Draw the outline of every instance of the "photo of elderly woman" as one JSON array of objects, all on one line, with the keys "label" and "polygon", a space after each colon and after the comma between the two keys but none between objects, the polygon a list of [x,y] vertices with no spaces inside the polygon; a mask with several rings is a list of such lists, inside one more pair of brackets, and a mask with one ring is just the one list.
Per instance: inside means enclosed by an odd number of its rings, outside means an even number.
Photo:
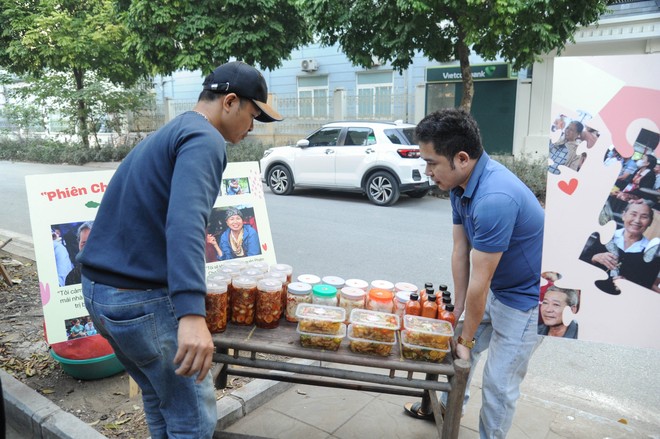
[{"label": "photo of elderly woman", "polygon": [[[249,206],[233,206],[226,208],[214,209],[211,216],[209,231],[206,238],[207,250],[207,262],[213,262],[257,255],[261,254],[261,248],[253,208]],[[217,225],[215,229],[210,228]]]},{"label": "photo of elderly woman", "polygon": [[658,254],[660,239],[655,236],[646,236],[648,230],[654,220],[654,210],[649,202],[645,200],[635,200],[626,204],[622,214],[623,227],[618,228],[610,241],[603,245],[598,233],[593,233],[588,240],[581,254],[580,259],[606,271],[609,275],[607,279],[595,281],[595,285],[601,290],[609,294],[616,295],[622,293],[614,281],[624,279],[660,293],[658,282],[658,275],[660,271],[660,258]]}]

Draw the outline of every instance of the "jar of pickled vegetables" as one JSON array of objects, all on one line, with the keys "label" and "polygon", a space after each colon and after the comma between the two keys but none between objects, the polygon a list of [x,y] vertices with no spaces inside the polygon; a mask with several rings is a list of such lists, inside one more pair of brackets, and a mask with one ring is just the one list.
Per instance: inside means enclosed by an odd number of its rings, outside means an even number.
[{"label": "jar of pickled vegetables", "polygon": [[290,322],[297,322],[296,311],[299,303],[312,303],[312,286],[309,284],[301,282],[293,282],[288,284],[287,289],[285,315],[286,320]]},{"label": "jar of pickled vegetables", "polygon": [[264,272],[258,269],[254,268],[246,268],[241,271],[241,276],[251,277],[257,280],[262,279],[264,276]]},{"label": "jar of pickled vegetables", "polygon": [[323,284],[319,284],[312,287],[312,303],[314,304],[332,306],[337,306],[337,289],[332,286]]},{"label": "jar of pickled vegetables", "polygon": [[403,317],[405,313],[406,305],[410,298],[411,293],[407,291],[399,291],[395,293],[394,300],[394,314],[398,315],[400,321],[403,325]]},{"label": "jar of pickled vegetables", "polygon": [[418,293],[419,290],[416,285],[406,282],[398,282],[394,284],[395,293],[401,291],[405,291],[409,293],[407,294],[414,293],[412,292]]},{"label": "jar of pickled vegetables", "polygon": [[206,323],[208,328],[211,333],[218,333],[226,330],[228,311],[228,303],[227,284],[222,282],[216,283],[209,282],[207,285],[207,292],[205,297],[206,311]]},{"label": "jar of pickled vegetables", "polygon": [[293,269],[291,265],[285,264],[280,264],[275,264],[271,265],[270,270],[271,271],[276,271],[284,273],[287,277],[287,281],[290,282],[292,281],[292,277]]},{"label": "jar of pickled vegetables", "polygon": [[392,291],[385,289],[376,288],[372,288],[368,294],[366,309],[374,311],[378,311],[388,313],[393,313],[393,298],[394,296]]},{"label": "jar of pickled vegetables", "polygon": [[271,278],[269,279],[262,279],[257,282],[257,292],[256,312],[255,319],[257,327],[269,329],[278,327],[282,310],[281,308],[282,282],[276,279]]},{"label": "jar of pickled vegetables", "polygon": [[345,286],[348,287],[358,288],[363,290],[363,291],[367,292],[369,288],[369,284],[368,282],[361,279],[347,279],[345,282]]},{"label": "jar of pickled vegetables", "polygon": [[337,276],[323,276],[320,283],[332,286],[336,288],[339,293],[341,290],[345,285],[345,279],[342,278]]},{"label": "jar of pickled vegetables", "polygon": [[270,266],[267,262],[263,261],[252,261],[254,262],[249,262],[247,265],[248,268],[257,269],[263,273],[267,273],[269,271],[270,267]]},{"label": "jar of pickled vegetables", "polygon": [[232,286],[230,298],[231,308],[231,322],[238,325],[252,325],[254,321],[257,293],[257,280],[249,277],[237,277],[232,280]]},{"label": "jar of pickled vegetables", "polygon": [[392,291],[394,291],[394,284],[391,282],[384,280],[374,280],[370,283],[371,289],[382,289]]},{"label": "jar of pickled vegetables", "polygon": [[354,309],[364,309],[366,300],[366,292],[361,289],[353,287],[344,287],[340,290],[339,297],[339,307],[346,309],[347,323],[351,312]]},{"label": "jar of pickled vegetables", "polygon": [[321,283],[321,281],[320,277],[312,274],[302,274],[297,277],[297,281],[307,283],[313,286]]},{"label": "jar of pickled vegetables", "polygon": [[264,279],[275,279],[282,282],[281,306],[281,316],[284,315],[286,308],[286,303],[288,284],[289,284],[287,276],[284,272],[270,271],[264,274]]}]

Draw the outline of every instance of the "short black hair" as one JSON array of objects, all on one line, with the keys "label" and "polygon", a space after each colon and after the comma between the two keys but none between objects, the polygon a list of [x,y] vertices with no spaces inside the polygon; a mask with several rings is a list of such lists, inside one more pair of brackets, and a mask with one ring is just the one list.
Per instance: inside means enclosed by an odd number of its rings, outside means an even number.
[{"label": "short black hair", "polygon": [[454,108],[446,108],[434,112],[428,115],[420,121],[415,129],[415,136],[416,142],[431,143],[436,153],[446,157],[450,163],[450,167],[454,168],[453,159],[458,152],[464,151],[473,159],[479,159],[483,152],[483,148],[479,129],[476,121],[466,110]]}]

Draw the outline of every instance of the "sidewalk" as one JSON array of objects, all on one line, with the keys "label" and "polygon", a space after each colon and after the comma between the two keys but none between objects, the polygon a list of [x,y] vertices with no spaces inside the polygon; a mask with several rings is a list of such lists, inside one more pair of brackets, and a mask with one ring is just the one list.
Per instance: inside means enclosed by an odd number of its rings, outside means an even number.
[{"label": "sidewalk", "polygon": [[[231,437],[226,433],[259,437],[297,439],[329,438],[346,439],[382,438],[404,438],[409,439],[438,437],[434,423],[409,417],[402,411],[403,404],[412,398],[366,392],[281,383],[264,380],[255,380],[217,402],[219,418],[218,426],[224,433],[218,433],[215,437]],[[513,439],[545,438],[549,439],[568,438],[584,439],[595,438],[648,438],[659,437],[634,430],[629,426],[570,407],[543,400],[529,394],[522,393],[508,438]],[[1,370],[7,416],[11,427],[24,438],[39,437],[70,439],[100,439],[104,436],[74,416],[59,409],[55,404]],[[477,370],[471,389],[472,397],[462,420],[459,438],[464,439],[478,438],[478,412],[480,404],[480,370]]]}]

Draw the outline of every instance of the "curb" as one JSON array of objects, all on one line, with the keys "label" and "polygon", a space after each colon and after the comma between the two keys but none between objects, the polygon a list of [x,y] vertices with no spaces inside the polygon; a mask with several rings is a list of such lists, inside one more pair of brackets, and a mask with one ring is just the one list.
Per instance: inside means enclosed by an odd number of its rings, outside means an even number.
[{"label": "curb", "polygon": [[[0,375],[5,405],[6,418],[9,426],[30,438],[59,439],[103,439],[105,436],[75,416],[65,411],[49,400],[5,371],[0,368]],[[228,394],[216,402],[218,421],[214,436],[218,435],[222,430],[243,418],[255,410],[265,402],[288,390],[294,384],[264,379],[255,379],[232,393]],[[315,362],[311,360],[302,360],[296,359],[292,363],[309,365]]]}]

